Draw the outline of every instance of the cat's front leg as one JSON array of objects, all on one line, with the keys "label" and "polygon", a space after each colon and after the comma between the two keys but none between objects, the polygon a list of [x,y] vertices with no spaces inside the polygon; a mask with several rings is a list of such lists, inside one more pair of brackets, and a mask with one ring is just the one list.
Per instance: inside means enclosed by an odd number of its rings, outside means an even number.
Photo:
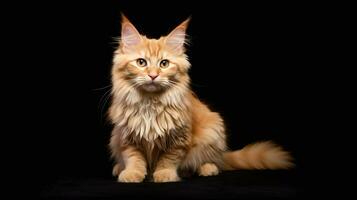
[{"label": "cat's front leg", "polygon": [[122,158],[124,162],[125,168],[123,171],[121,171],[118,177],[118,181],[121,182],[141,182],[144,180],[147,173],[147,164],[145,159],[141,152],[135,147],[133,146],[127,146],[121,153]]},{"label": "cat's front leg", "polygon": [[175,182],[180,181],[180,177],[178,175],[177,171],[178,167],[180,164],[186,153],[186,150],[182,148],[178,148],[180,149],[174,149],[170,151],[163,154],[160,158],[157,164],[155,171],[154,170],[153,176],[154,182]]}]

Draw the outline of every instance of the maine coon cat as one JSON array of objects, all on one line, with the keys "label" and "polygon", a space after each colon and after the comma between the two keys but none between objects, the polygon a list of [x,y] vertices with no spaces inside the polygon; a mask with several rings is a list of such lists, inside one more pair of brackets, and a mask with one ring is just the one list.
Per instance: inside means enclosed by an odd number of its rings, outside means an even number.
[{"label": "maine coon cat", "polygon": [[285,169],[293,166],[290,154],[270,141],[251,144],[240,150],[234,151],[227,151],[225,129],[222,117],[217,113],[212,111],[196,97],[190,89],[190,79],[188,73],[190,66],[185,50],[186,29],[190,20],[185,21],[179,25],[168,35],[157,39],[150,39],[140,34],[129,20],[123,16],[121,36],[119,47],[115,52],[112,71],[112,101],[109,113],[111,121],[114,125],[110,142],[110,147],[115,164],[113,170],[113,175],[118,177],[119,182],[142,182],[147,176],[155,182],[171,182],[180,180],[179,173],[187,171],[194,172],[201,176],[209,176],[216,175],[222,170],[249,169]]}]

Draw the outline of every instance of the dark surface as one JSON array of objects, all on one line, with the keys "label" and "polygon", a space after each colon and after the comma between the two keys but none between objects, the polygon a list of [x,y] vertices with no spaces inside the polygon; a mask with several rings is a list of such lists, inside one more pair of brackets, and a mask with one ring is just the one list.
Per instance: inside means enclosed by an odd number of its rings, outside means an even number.
[{"label": "dark surface", "polygon": [[66,179],[60,180],[53,184],[46,186],[40,197],[46,199],[145,199],[159,198],[176,199],[231,199],[254,198],[289,199],[296,199],[302,195],[302,189],[298,183],[298,176],[296,171],[232,171],[230,172],[224,172],[218,176],[208,177],[193,177],[177,183],[160,183],[160,184],[148,182],[142,183],[118,183],[114,179]]}]

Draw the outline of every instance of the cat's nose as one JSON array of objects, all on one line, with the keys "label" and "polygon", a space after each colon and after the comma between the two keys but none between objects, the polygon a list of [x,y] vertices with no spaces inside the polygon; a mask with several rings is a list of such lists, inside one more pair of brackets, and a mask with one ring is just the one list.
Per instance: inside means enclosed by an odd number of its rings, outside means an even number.
[{"label": "cat's nose", "polygon": [[149,74],[148,76],[153,80],[155,80],[158,76],[158,74]]}]

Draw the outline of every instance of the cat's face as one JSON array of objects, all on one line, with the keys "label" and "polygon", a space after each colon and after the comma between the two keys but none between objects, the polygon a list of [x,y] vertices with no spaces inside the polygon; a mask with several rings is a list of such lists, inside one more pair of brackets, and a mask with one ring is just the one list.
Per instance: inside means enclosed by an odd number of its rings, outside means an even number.
[{"label": "cat's face", "polygon": [[159,39],[149,39],[144,36],[140,35],[133,25],[123,16],[121,39],[119,48],[115,53],[113,73],[113,82],[124,82],[135,89],[145,92],[154,93],[163,92],[171,88],[187,86],[189,80],[187,72],[190,65],[184,52],[185,34],[188,22],[187,20],[181,24],[168,35]]}]

